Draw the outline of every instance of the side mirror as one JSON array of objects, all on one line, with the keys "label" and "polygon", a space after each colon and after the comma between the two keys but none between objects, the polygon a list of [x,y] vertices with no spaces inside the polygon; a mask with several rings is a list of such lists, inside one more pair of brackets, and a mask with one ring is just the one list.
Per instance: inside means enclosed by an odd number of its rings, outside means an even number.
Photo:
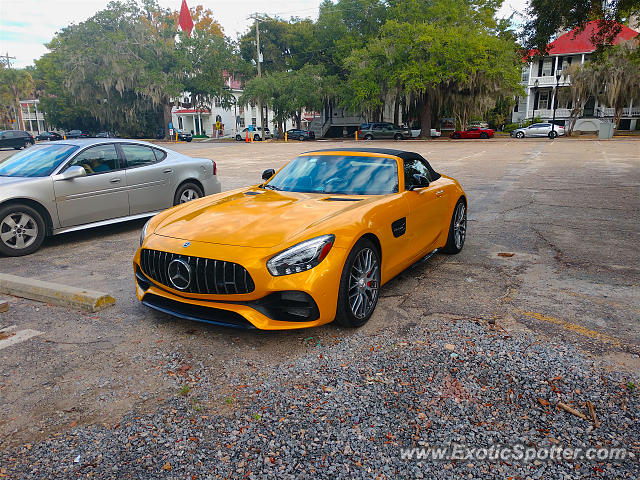
[{"label": "side mirror", "polygon": [[267,169],[263,171],[262,175],[262,179],[266,181],[267,180],[268,180],[273,176],[275,175],[275,170],[271,168],[272,169]]},{"label": "side mirror", "polygon": [[63,172],[57,176],[56,180],[70,180],[72,179],[86,176],[86,170],[82,166],[76,165],[70,167]]},{"label": "side mirror", "polygon": [[417,174],[412,175],[412,177],[413,182],[409,190],[415,190],[413,189],[428,187],[429,185],[429,181],[425,176]]}]

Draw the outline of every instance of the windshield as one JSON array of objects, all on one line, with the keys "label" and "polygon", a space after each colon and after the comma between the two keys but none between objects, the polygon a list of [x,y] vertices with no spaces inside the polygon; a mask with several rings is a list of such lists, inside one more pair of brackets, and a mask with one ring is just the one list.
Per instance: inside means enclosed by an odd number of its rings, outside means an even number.
[{"label": "windshield", "polygon": [[379,195],[393,193],[398,191],[397,161],[388,158],[372,157],[329,155],[299,156],[288,164],[263,187],[269,189],[296,192],[345,194],[356,195]]},{"label": "windshield", "polygon": [[18,153],[12,156],[0,164],[0,176],[15,177],[42,177],[50,175],[68,156],[78,149],[78,146],[61,144],[51,145],[33,146]]}]

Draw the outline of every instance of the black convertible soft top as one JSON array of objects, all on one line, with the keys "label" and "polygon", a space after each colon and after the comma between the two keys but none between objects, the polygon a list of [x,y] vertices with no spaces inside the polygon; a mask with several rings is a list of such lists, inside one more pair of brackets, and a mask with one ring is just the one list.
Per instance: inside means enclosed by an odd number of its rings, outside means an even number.
[{"label": "black convertible soft top", "polygon": [[313,150],[302,153],[304,154],[308,153],[335,152],[343,151],[350,152],[376,153],[395,156],[405,160],[418,158],[425,162],[432,177],[431,181],[437,180],[441,175],[435,171],[427,160],[418,153],[394,149],[376,148],[330,148],[332,149]]}]

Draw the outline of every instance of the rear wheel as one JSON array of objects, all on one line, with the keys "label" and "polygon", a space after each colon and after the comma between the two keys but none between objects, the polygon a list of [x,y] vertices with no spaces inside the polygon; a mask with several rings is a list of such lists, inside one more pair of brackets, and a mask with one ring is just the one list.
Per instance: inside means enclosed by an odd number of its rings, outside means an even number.
[{"label": "rear wheel", "polygon": [[302,135],[300,135],[298,139],[300,140],[298,141],[304,141],[305,139],[306,138]]},{"label": "rear wheel", "polygon": [[45,223],[38,211],[26,205],[20,204],[13,204],[0,209],[0,253],[9,256],[19,256],[31,254],[37,250],[41,245],[45,236]]},{"label": "rear wheel", "polygon": [[459,133],[454,133],[452,138],[456,139],[460,139],[461,138]]},{"label": "rear wheel", "polygon": [[376,246],[370,240],[363,238],[358,241],[350,253],[344,265],[340,283],[337,308],[335,320],[344,327],[358,327],[364,325],[370,318],[377,304],[380,284],[380,261]]},{"label": "rear wheel", "polygon": [[394,136],[394,140],[402,140],[403,138],[401,134],[395,134]]},{"label": "rear wheel", "polygon": [[443,252],[451,254],[457,254],[462,250],[466,238],[467,220],[467,209],[464,201],[461,197],[457,203],[452,216],[447,243],[443,250]]},{"label": "rear wheel", "polygon": [[549,138],[552,139],[556,138],[558,135],[556,131],[550,131],[548,135]]},{"label": "rear wheel", "polygon": [[366,134],[368,135],[365,135],[364,139],[367,140],[373,140],[373,136],[370,134]]},{"label": "rear wheel", "polygon": [[480,138],[485,139],[489,138],[488,137],[488,134],[486,132],[482,132],[480,135]]},{"label": "rear wheel", "polygon": [[197,185],[193,183],[188,182],[181,185],[176,192],[174,196],[174,205],[177,205],[189,202],[190,201],[195,200],[204,196],[202,189]]}]

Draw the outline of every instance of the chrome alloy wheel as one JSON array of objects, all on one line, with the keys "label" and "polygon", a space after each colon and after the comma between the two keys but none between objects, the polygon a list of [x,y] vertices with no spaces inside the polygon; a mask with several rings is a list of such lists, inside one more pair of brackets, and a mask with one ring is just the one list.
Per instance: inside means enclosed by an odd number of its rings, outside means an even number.
[{"label": "chrome alloy wheel", "polygon": [[376,305],[379,287],[379,268],[376,254],[370,248],[364,248],[358,254],[354,260],[350,273],[349,286],[349,302],[351,311],[356,318],[361,319],[366,317],[371,314]]},{"label": "chrome alloy wheel", "polygon": [[13,249],[24,249],[29,247],[36,241],[38,234],[38,226],[36,220],[28,214],[20,212],[11,213],[4,218],[0,224],[0,240],[7,246]]},{"label": "chrome alloy wheel", "polygon": [[457,206],[454,219],[454,238],[455,244],[457,249],[461,249],[464,243],[466,235],[467,221],[466,209],[465,205],[461,202]]},{"label": "chrome alloy wheel", "polygon": [[182,193],[180,197],[179,203],[181,204],[200,198],[199,192],[193,189],[187,188]]}]

